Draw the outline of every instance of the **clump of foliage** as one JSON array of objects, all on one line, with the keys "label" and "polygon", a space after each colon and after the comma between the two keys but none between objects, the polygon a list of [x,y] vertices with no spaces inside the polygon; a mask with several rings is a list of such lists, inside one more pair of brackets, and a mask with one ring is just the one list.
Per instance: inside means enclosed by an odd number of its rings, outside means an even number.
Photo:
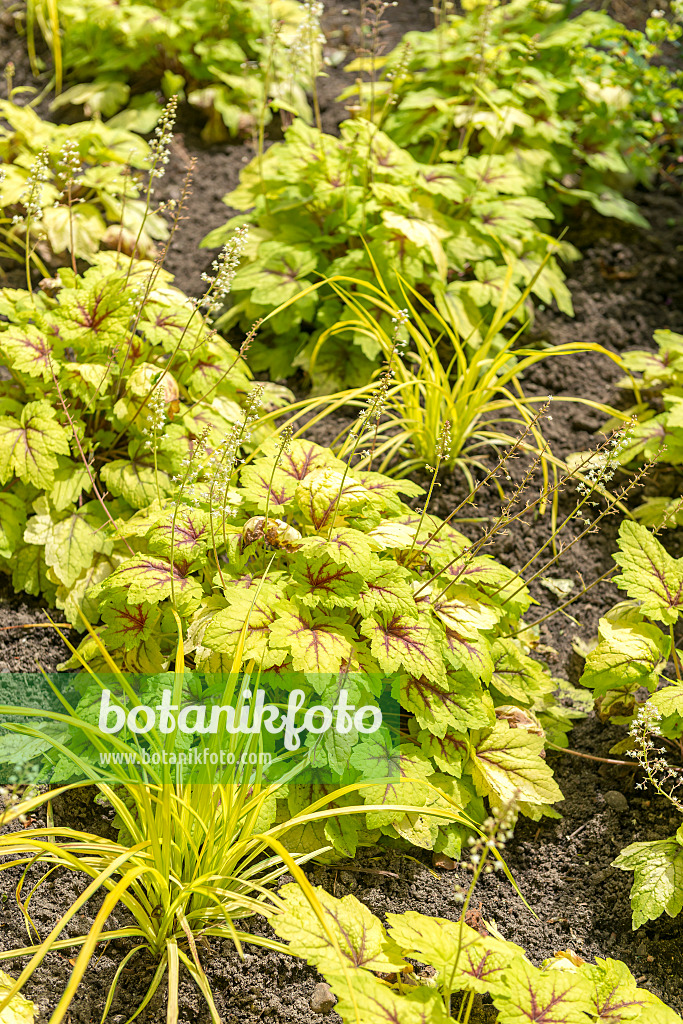
[{"label": "clump of foliage", "polygon": [[43,260],[65,255],[92,262],[101,248],[132,250],[137,240],[137,253],[145,256],[153,254],[155,241],[168,238],[168,227],[160,215],[148,209],[138,172],[148,171],[152,162],[150,147],[141,137],[120,127],[103,124],[98,118],[67,125],[58,125],[43,120],[29,106],[20,106],[11,100],[0,100],[0,158],[2,165],[0,192],[0,255],[22,261],[26,247],[32,249],[37,241],[42,241],[40,267],[45,270]]},{"label": "clump of foliage", "polygon": [[674,478],[666,482],[666,466],[679,467],[683,462],[683,424],[681,413],[683,398],[683,336],[668,330],[657,330],[654,335],[659,351],[633,350],[624,354],[623,361],[631,376],[620,383],[625,387],[636,386],[639,402],[626,412],[634,418],[629,444],[624,447],[622,458],[623,464],[659,463],[653,472],[649,490],[665,487],[670,493],[649,495],[635,513],[636,517],[647,526],[668,528],[683,524],[678,471],[674,469]]},{"label": "clump of foliage", "polygon": [[[102,1000],[102,1022],[108,1017],[126,968],[146,953],[157,965],[135,1016],[142,1012],[166,979],[168,1024],[177,1024],[180,975],[186,971],[202,993],[215,1024],[221,1022],[197,948],[215,939],[231,942],[241,955],[243,942],[287,953],[287,947],[269,937],[237,927],[247,917],[271,918],[285,912],[286,905],[275,889],[277,880],[285,871],[294,875],[320,920],[324,911],[299,866],[308,857],[287,851],[299,830],[342,816],[330,810],[335,791],[322,796],[300,787],[297,809],[276,821],[277,797],[288,790],[287,784],[265,778],[259,758],[261,736],[231,731],[203,737],[203,753],[232,757],[228,764],[246,765],[236,776],[234,767],[212,769],[210,781],[191,768],[180,770],[159,759],[159,755],[187,749],[178,730],[147,733],[145,739],[157,755],[156,767],[141,764],[139,736],[112,737],[99,730],[95,705],[113,673],[121,693],[136,703],[140,697],[110,659],[105,646],[95,637],[94,646],[110,677],[99,676],[92,663],[75,657],[88,682],[89,710],[74,710],[64,699],[65,711],[53,713],[45,724],[45,708],[0,705],[0,713],[12,739],[27,747],[46,740],[51,748],[81,781],[35,794],[35,788],[19,802],[3,787],[0,826],[17,824],[68,792],[94,782],[98,800],[114,810],[117,839],[104,841],[100,835],[53,825],[48,812],[48,827],[2,829],[0,870],[38,865],[46,869],[23,902],[23,877],[15,895],[24,914],[29,900],[57,868],[81,873],[89,882],[44,938],[32,943],[0,952],[0,961],[31,958],[17,979],[1,976],[0,1015],[16,1014],[31,1006],[16,996],[47,954],[78,948],[70,978],[50,1018],[56,1024],[68,1018],[69,1008],[97,948],[104,943],[126,939],[126,951]],[[154,701],[165,684],[179,707],[187,684],[181,638],[177,644],[174,670],[161,679],[146,678],[147,696]],[[239,654],[221,683],[220,703],[241,708],[249,678]],[[82,910],[92,896],[102,897],[93,923],[84,934],[77,928]],[[87,750],[125,755],[104,770],[95,757],[90,764],[83,758]],[[453,820],[463,820],[456,810],[440,807],[428,812]],[[25,723],[8,725],[7,716],[23,716]],[[114,914],[126,913],[126,923],[120,926]],[[344,787],[343,798],[356,787]],[[345,813],[355,810],[346,800]]]},{"label": "clump of foliage", "polygon": [[384,58],[364,58],[348,67],[350,71],[384,67],[384,80],[355,84],[344,96],[358,95],[361,112],[383,128],[394,141],[419,159],[433,163],[445,159],[458,165],[472,153],[481,154],[482,176],[495,175],[497,165],[513,166],[526,182],[527,193],[541,199],[559,213],[560,205],[588,201],[599,213],[642,224],[637,208],[620,194],[624,180],[650,181],[662,152],[656,143],[676,136],[683,96],[683,78],[657,60],[661,41],[677,42],[683,30],[661,18],[649,19],[646,34],[630,30],[601,12],[587,11],[569,18],[571,4],[521,0],[465,0],[463,15],[448,15],[432,32],[409,32],[393,51]]},{"label": "clump of foliage", "polygon": [[646,989],[640,988],[625,963],[609,958],[590,963],[570,951],[562,951],[535,967],[518,945],[504,938],[492,922],[475,931],[461,918],[456,921],[413,912],[386,914],[386,926],[350,893],[339,900],[319,887],[315,892],[325,913],[322,920],[317,918],[295,884],[280,888],[287,914],[271,921],[276,934],[288,941],[290,951],[305,959],[322,973],[338,998],[335,1010],[346,1024],[410,1024],[425,1021],[435,1024],[481,1020],[472,1012],[475,996],[490,996],[495,1008],[486,1019],[502,1024],[530,1024],[535,1021],[569,1021],[586,1024],[612,1019],[631,1020],[636,1024],[679,1024],[682,1018]]},{"label": "clump of foliage", "polygon": [[[217,142],[242,132],[253,131],[259,121],[270,116],[270,105],[304,115],[308,109],[303,89],[318,70],[320,52],[315,4],[283,0],[218,0],[214,4],[192,0],[126,0],[113,4],[90,1],[59,0],[59,63],[66,83],[76,82],[56,99],[56,105],[83,104],[88,114],[96,112],[108,117],[125,107],[126,126],[144,129],[149,109],[154,107],[156,89],[186,100],[208,118],[202,134],[205,142]],[[42,28],[57,57],[56,38],[49,21],[43,20]]]},{"label": "clump of foliage", "polygon": [[170,496],[199,440],[216,445],[242,416],[240,405],[248,387],[247,370],[236,352],[211,330],[196,303],[171,285],[171,276],[160,266],[111,253],[101,254],[82,276],[64,268],[44,292],[4,289],[0,295],[0,311],[5,319],[0,330],[0,360],[9,370],[9,378],[0,382],[0,568],[11,574],[15,589],[46,597],[76,623],[87,588],[110,573],[130,547],[113,523]]},{"label": "clump of foliage", "polygon": [[[386,61],[386,80],[360,85],[361,97],[356,116],[342,123],[340,139],[295,122],[284,137],[242,171],[241,183],[224,201],[243,212],[203,241],[217,246],[236,223],[255,227],[226,320],[248,325],[319,278],[336,274],[367,278],[371,273],[368,250],[392,286],[391,269],[435,301],[440,311],[473,346],[480,341],[480,328],[498,304],[509,265],[513,266],[509,308],[531,281],[532,300],[571,312],[571,302],[557,258],[571,259],[579,255],[567,242],[553,244],[547,233],[565,205],[589,200],[602,214],[645,225],[636,207],[620,194],[628,175],[646,179],[657,161],[651,139],[666,126],[675,126],[683,93],[669,70],[651,63],[657,47],[600,14],[589,12],[569,21],[561,4],[518,2],[500,5],[473,3],[463,18],[453,18],[433,33],[410,33],[390,57],[363,56],[351,69],[371,71]],[[286,377],[294,365],[308,371],[316,338],[341,312],[334,296],[308,293],[288,314],[271,317],[254,352],[255,366]],[[345,372],[330,378],[321,366],[312,375],[320,390],[364,378],[378,351],[361,334],[342,350]]]},{"label": "clump of foliage", "polygon": [[[526,396],[522,382],[525,370],[546,359],[594,351],[622,366],[620,358],[594,342],[523,348],[518,344],[521,328],[508,339],[502,334],[529,294],[533,280],[509,309],[509,292],[516,294],[511,267],[501,283],[498,304],[489,323],[482,327],[478,346],[469,346],[452,323],[418,291],[398,277],[402,309],[390,292],[369,251],[374,281],[338,276],[324,282],[343,303],[343,317],[321,332],[310,356],[318,383],[344,373],[348,348],[339,339],[358,339],[360,344],[376,346],[384,359],[384,371],[376,370],[370,382],[329,397],[315,395],[292,406],[292,422],[315,411],[319,420],[344,407],[362,407],[377,391],[379,377],[383,393],[382,402],[358,439],[358,449],[380,469],[402,477],[417,466],[440,466],[461,471],[472,489],[475,485],[472,470],[476,467],[486,473],[486,454],[515,446],[523,435],[525,448],[543,452],[544,467],[554,460],[542,436],[538,408],[548,404],[548,398]],[[287,300],[275,316],[295,310],[299,299]]]},{"label": "clump of foliage", "polygon": [[[551,245],[567,259],[578,254],[566,243],[554,244],[546,229],[553,216],[546,204],[530,196],[525,173],[497,158],[486,175],[486,158],[471,156],[459,163],[422,164],[369,122],[358,118],[341,123],[341,137],[326,135],[298,120],[286,131],[285,141],[276,143],[242,170],[240,186],[225,197],[226,204],[249,213],[234,217],[204,238],[203,246],[221,245],[237,225],[252,225],[244,263],[234,281],[231,307],[220,323],[247,326],[325,277],[338,274],[370,281],[375,277],[373,262],[393,289],[397,272],[408,286],[435,300],[440,312],[474,347],[482,338],[481,324],[490,321],[504,294],[509,311],[527,287],[536,299],[547,304],[555,300],[564,312],[572,313],[570,296]],[[308,291],[295,305],[269,318],[252,350],[252,364],[277,378],[291,375],[292,366],[310,369],[311,354],[321,333],[344,314],[339,298],[330,292]],[[318,389],[330,391],[368,378],[380,351],[377,342],[358,331],[335,357],[323,353],[312,374]]]},{"label": "clump of foliage", "polygon": [[[677,649],[673,629],[683,611],[683,560],[672,557],[653,533],[641,524],[625,520],[620,528],[619,551],[614,557],[622,571],[614,580],[630,599],[617,605],[600,621],[597,644],[588,655],[581,683],[593,690],[601,719],[631,726],[629,737],[615,746],[614,751],[635,757],[650,783],[683,813],[683,804],[674,792],[683,782],[683,768],[676,767],[683,737],[683,684],[682,653]],[[635,870],[635,882],[631,893],[634,929],[666,912],[671,917],[683,911],[683,825],[674,837],[663,841],[633,843],[613,863],[624,870]],[[643,690],[648,694],[646,701],[641,700]]]},{"label": "clump of foliage", "polygon": [[[356,469],[310,441],[288,441],[285,434],[270,455],[257,456],[234,475],[235,437],[192,463],[188,486],[171,502],[161,499],[116,527],[133,548],[88,596],[106,622],[102,636],[117,663],[128,671],[161,672],[168,664],[172,614],[179,614],[192,667],[202,673],[226,672],[239,648],[247,664],[268,675],[286,704],[288,688],[305,678],[319,694],[347,679],[358,691],[356,705],[371,702],[376,680],[389,677],[392,696],[409,715],[410,727],[400,734],[381,734],[374,755],[400,778],[361,794],[366,805],[386,807],[336,825],[320,825],[297,837],[300,851],[332,846],[338,854],[352,855],[357,846],[375,842],[382,836],[458,856],[463,831],[456,825],[441,826],[427,816],[437,788],[474,821],[484,816],[483,796],[498,803],[517,793],[523,812],[539,819],[561,795],[543,755],[545,733],[562,745],[575,713],[559,707],[553,695],[557,684],[529,654],[528,644],[517,634],[531,599],[523,581],[438,517],[408,508],[399,495],[420,495],[417,485]],[[322,745],[316,764],[322,769],[349,763],[354,737],[348,736],[348,746]],[[88,636],[80,653],[91,665],[98,654]],[[395,803],[424,807],[425,815],[406,815]],[[348,771],[363,773],[351,756]]]}]

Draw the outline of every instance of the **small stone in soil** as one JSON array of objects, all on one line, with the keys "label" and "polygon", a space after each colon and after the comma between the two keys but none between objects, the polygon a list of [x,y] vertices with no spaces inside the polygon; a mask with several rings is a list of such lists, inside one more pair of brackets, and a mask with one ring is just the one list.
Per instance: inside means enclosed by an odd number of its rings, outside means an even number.
[{"label": "small stone in soil", "polygon": [[314,1013],[329,1015],[337,1001],[329,986],[325,982],[320,982],[315,987],[312,995],[309,1004]]},{"label": "small stone in soil", "polygon": [[614,791],[609,791],[604,794],[606,803],[615,811],[619,813],[623,813],[627,811],[629,806],[625,796],[621,792],[612,790]]}]

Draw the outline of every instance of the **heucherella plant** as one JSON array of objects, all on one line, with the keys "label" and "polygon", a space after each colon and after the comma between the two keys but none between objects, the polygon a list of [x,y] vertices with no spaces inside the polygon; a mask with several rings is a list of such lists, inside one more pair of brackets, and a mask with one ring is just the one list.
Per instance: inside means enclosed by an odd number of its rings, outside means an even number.
[{"label": "heucherella plant", "polygon": [[113,124],[103,124],[99,118],[62,126],[43,121],[31,107],[18,105],[11,100],[0,100],[0,158],[4,172],[0,189],[0,256],[22,261],[28,253],[47,278],[49,265],[67,258],[74,268],[76,258],[92,263],[100,249],[118,249],[132,253],[136,238],[138,255],[153,255],[156,242],[168,238],[168,225],[156,211],[146,208],[141,181],[142,172],[149,171],[152,161],[151,149],[141,137]]},{"label": "heucherella plant", "polygon": [[[163,673],[170,655],[172,614],[180,616],[191,666],[199,672],[222,672],[242,642],[245,660],[267,676],[285,704],[297,677],[306,678],[321,695],[348,678],[360,704],[370,704],[375,680],[388,679],[393,699],[407,715],[401,732],[382,731],[375,739],[374,758],[394,768],[400,778],[361,795],[364,802],[387,807],[337,825],[311,827],[300,840],[305,850],[331,844],[337,854],[352,855],[357,847],[385,838],[459,855],[462,828],[394,810],[395,801],[430,808],[436,787],[476,822],[485,814],[482,797],[497,805],[516,794],[523,812],[539,819],[561,795],[543,756],[544,736],[561,745],[573,715],[552,697],[557,684],[530,654],[520,620],[532,602],[524,581],[482,551],[485,540],[472,543],[449,522],[405,504],[400,495],[420,496],[417,484],[349,466],[349,454],[363,430],[360,423],[340,457],[308,440],[290,440],[287,433],[269,442],[273,450],[237,467],[237,450],[244,427],[237,427],[221,444],[190,460],[177,494],[156,500],[113,528],[132,548],[88,594],[89,607],[100,609],[105,624],[101,634],[117,663],[128,672]],[[364,766],[352,756],[348,744],[321,744],[319,769],[349,763],[349,770],[361,772]],[[90,664],[96,663],[97,652],[88,636],[81,653]],[[248,619],[249,629],[241,642],[242,627]],[[372,402],[362,416],[372,417]]]},{"label": "heucherella plant", "polygon": [[318,4],[293,0],[221,0],[213,5],[186,0],[166,0],[161,4],[145,0],[128,0],[112,5],[91,1],[58,0],[59,33],[55,33],[54,22],[44,19],[39,23],[53,54],[56,71],[70,87],[58,95],[52,106],[83,105],[87,114],[117,115],[125,126],[142,132],[156,103],[156,90],[185,99],[207,119],[201,137],[210,144],[241,133],[252,132],[271,115],[272,109],[281,109],[305,116],[310,114],[304,90],[312,85],[320,69],[321,57]]},{"label": "heucherella plant", "polygon": [[[645,402],[638,393],[635,404],[626,412],[634,418],[634,426],[629,443],[622,453],[622,463],[626,465],[656,462],[658,466],[652,475],[650,494],[634,512],[635,517],[647,526],[666,529],[678,527],[683,521],[680,494],[675,479],[667,479],[667,466],[680,466],[683,461],[683,429],[681,425],[681,388],[683,384],[683,336],[669,330],[657,330],[653,336],[659,351],[632,350],[624,354],[623,362],[631,375],[619,382],[624,389],[635,386],[644,394]],[[660,486],[665,494],[655,493]]]},{"label": "heucherella plant", "polygon": [[[586,11],[571,17],[571,4],[521,0],[501,4],[494,0],[467,0],[461,14],[448,14],[432,32],[409,32],[389,55],[373,66],[384,66],[384,80],[357,81],[341,98],[355,97],[362,116],[370,118],[395,141],[420,160],[437,164],[441,159],[460,167],[478,153],[482,176],[493,181],[510,173],[526,179],[528,195],[537,196],[559,213],[562,204],[590,203],[601,214],[640,224],[643,220],[635,205],[622,196],[622,184],[630,180],[651,181],[657,162],[679,126],[683,78],[659,60],[661,42],[677,43],[683,30],[663,18],[648,20],[646,34],[628,29],[602,12]],[[368,71],[366,58],[349,64],[348,71]]]},{"label": "heucherella plant", "polygon": [[[572,313],[571,300],[558,260],[579,256],[571,244],[553,241],[546,232],[553,216],[546,204],[530,196],[523,174],[496,164],[496,174],[486,178],[482,158],[473,156],[457,168],[450,163],[430,164],[419,162],[368,121],[357,118],[341,123],[341,137],[324,135],[297,119],[286,132],[284,141],[275,143],[241,172],[240,184],[224,201],[242,212],[205,237],[203,246],[222,245],[237,225],[252,227],[244,263],[236,276],[229,307],[219,324],[225,327],[237,323],[246,328],[256,319],[267,317],[251,355],[252,365],[276,378],[290,376],[294,365],[310,372],[319,391],[327,392],[368,379],[380,354],[380,346],[367,332],[357,331],[346,344],[327,345],[310,366],[318,338],[335,322],[351,316],[331,290],[311,291],[310,284],[336,275],[373,282],[378,274],[394,292],[400,291],[395,275],[436,303],[440,313],[472,347],[479,344],[503,297],[509,312],[527,288],[530,299],[515,314],[520,323],[528,318],[531,299],[545,303],[555,301],[566,313]],[[299,295],[300,299],[284,312],[277,307]]]},{"label": "heucherella plant", "polygon": [[327,980],[338,1000],[334,1008],[345,1024],[467,1024],[482,1019],[472,1011],[476,995],[492,999],[491,1015],[486,1018],[499,1024],[531,1024],[542,1021],[593,1024],[610,1020],[632,1021],[636,1024],[680,1024],[682,1018],[646,989],[640,988],[625,963],[608,958],[590,963],[569,950],[556,953],[537,968],[518,945],[505,939],[494,923],[486,923],[479,932],[461,920],[427,916],[413,911],[386,914],[386,926],[351,894],[339,899],[319,888],[315,891],[325,914],[322,921],[315,916],[294,884],[279,889],[287,912],[271,922],[276,933],[288,942],[290,951],[308,960]]},{"label": "heucherella plant", "polygon": [[[89,586],[107,576],[133,548],[115,524],[156,503],[169,500],[200,447],[217,446],[243,418],[241,403],[247,402],[249,375],[238,353],[212,330],[199,304],[171,285],[172,278],[159,263],[135,261],[114,252],[99,255],[95,264],[82,275],[63,268],[36,293],[6,288],[0,294],[0,309],[6,320],[0,327],[0,361],[9,368],[9,378],[0,384],[0,569],[11,574],[15,590],[44,596],[78,624]],[[203,300],[207,306],[228,288],[230,273],[219,259]],[[278,392],[261,385],[263,401],[278,401]],[[234,247],[228,247],[227,261],[236,259]],[[236,449],[250,442],[240,436]]]},{"label": "heucherella plant", "polygon": [[[669,799],[683,814],[683,805],[677,792],[683,781],[683,769],[677,766],[683,739],[683,682],[682,655],[675,645],[674,627],[683,611],[683,560],[672,557],[655,535],[643,525],[626,520],[620,528],[619,551],[614,557],[622,571],[614,580],[630,599],[615,606],[600,622],[597,643],[588,655],[581,683],[593,690],[600,718],[629,725],[629,737],[616,745],[612,750],[634,757],[655,791]],[[613,863],[624,870],[636,871],[631,895],[634,929],[666,912],[671,918],[683,911],[683,825],[674,837],[662,841],[633,843]],[[650,693],[645,702],[638,699],[643,690]]]}]

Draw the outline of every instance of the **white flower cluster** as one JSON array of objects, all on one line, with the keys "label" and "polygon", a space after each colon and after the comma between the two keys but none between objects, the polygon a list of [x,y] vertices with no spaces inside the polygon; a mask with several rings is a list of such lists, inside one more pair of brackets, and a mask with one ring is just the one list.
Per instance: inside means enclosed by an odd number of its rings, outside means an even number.
[{"label": "white flower cluster", "polygon": [[629,443],[630,438],[629,433],[632,424],[629,420],[625,427],[614,433],[606,445],[594,453],[588,462],[582,469],[583,479],[577,485],[577,492],[583,496],[588,496],[596,486],[605,487],[612,479],[620,463],[619,456]]},{"label": "white flower cluster", "polygon": [[81,170],[81,160],[78,146],[73,140],[67,140],[62,146],[58,156],[57,171],[64,184],[62,196],[70,184],[73,184],[75,177]]},{"label": "white flower cluster", "polygon": [[325,43],[325,37],[321,30],[320,21],[324,11],[324,4],[319,0],[307,0],[302,4],[303,16],[296,33],[289,47],[289,58],[293,75],[301,74],[305,75],[311,72],[313,63],[317,58],[316,47],[321,46]]},{"label": "white flower cluster", "polygon": [[393,350],[400,353],[406,349],[408,344],[408,339],[401,335],[401,329],[410,322],[410,317],[407,309],[397,309],[396,316],[391,318],[391,321],[394,326],[392,340]]},{"label": "white flower cluster", "polygon": [[222,521],[235,515],[236,511],[231,505],[215,506],[215,500],[221,502],[229,487],[234,469],[238,462],[239,449],[251,439],[251,429],[253,424],[259,417],[265,388],[264,384],[258,383],[252,388],[245,405],[243,421],[235,423],[228,435],[223,438],[211,455],[208,461],[209,476],[206,482],[208,489],[201,495],[201,499],[210,506],[210,511],[214,520]]},{"label": "white flower cluster", "polygon": [[451,422],[447,420],[444,422],[435,447],[435,454],[437,462],[437,467],[439,462],[446,460],[447,461],[451,453]]},{"label": "white flower cluster", "polygon": [[249,230],[248,225],[243,225],[235,230],[234,234],[224,246],[217,258],[212,264],[213,275],[202,273],[201,278],[208,286],[206,293],[199,304],[206,307],[209,313],[214,312],[219,308],[223,298],[230,292],[233,280],[238,270],[243,252],[248,240]]},{"label": "white flower cluster", "polygon": [[[629,735],[636,745],[634,749],[627,752],[627,756],[636,759],[657,792],[671,801],[677,809],[683,811],[683,804],[673,796],[674,791],[683,785],[683,769],[670,765],[666,758],[666,746],[656,747],[654,740],[662,737],[660,725],[662,716],[658,709],[648,700],[639,709],[629,728]],[[647,782],[641,781],[636,783],[636,788],[645,790]]]},{"label": "white flower cluster", "polygon": [[155,388],[147,404],[147,408],[149,413],[148,422],[148,426],[142,429],[141,433],[146,437],[145,448],[150,451],[154,449],[157,443],[157,439],[163,431],[166,421],[166,410],[165,391],[163,383]]},{"label": "white flower cluster", "polygon": [[[38,155],[30,168],[24,189],[20,196],[20,202],[26,210],[26,218],[35,221],[41,220],[43,216],[43,186],[50,178],[48,149],[44,148]],[[13,223],[17,223],[24,219],[17,215],[13,219]]]},{"label": "white flower cluster", "polygon": [[153,138],[150,143],[150,180],[162,177],[170,158],[170,146],[172,141],[177,111],[178,98],[174,95],[169,99],[156,127]]}]

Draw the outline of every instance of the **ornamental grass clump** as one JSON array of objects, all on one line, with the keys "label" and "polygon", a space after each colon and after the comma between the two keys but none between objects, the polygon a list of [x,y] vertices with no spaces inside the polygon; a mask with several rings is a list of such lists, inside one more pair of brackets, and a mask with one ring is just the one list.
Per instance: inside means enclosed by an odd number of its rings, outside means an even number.
[{"label": "ornamental grass clump", "polygon": [[[49,825],[0,834],[0,871],[21,870],[15,895],[27,925],[30,943],[0,952],[0,960],[29,960],[15,981],[11,977],[0,997],[0,1015],[47,956],[58,951],[78,949],[70,979],[49,1020],[53,1024],[64,1020],[94,954],[103,943],[125,939],[126,947],[107,992],[102,993],[102,1021],[114,1010],[125,973],[144,953],[152,957],[157,966],[135,1016],[142,1012],[165,981],[168,1024],[178,1022],[180,975],[186,971],[201,991],[215,1024],[221,1022],[201,960],[211,939],[229,940],[241,955],[244,943],[286,953],[285,945],[239,926],[247,918],[257,916],[270,920],[287,909],[275,886],[284,872],[292,874],[333,946],[337,941],[324,917],[322,906],[299,866],[310,858],[297,841],[296,834],[331,818],[337,823],[357,811],[349,797],[363,787],[351,784],[322,794],[288,780],[267,779],[263,773],[262,738],[257,732],[202,735],[201,753],[226,755],[228,767],[212,768],[209,775],[194,767],[172,767],[161,755],[177,754],[188,749],[178,718],[173,729],[147,731],[143,737],[148,755],[144,760],[139,735],[131,730],[115,737],[82,708],[73,709],[62,695],[63,711],[50,714],[46,725],[53,730],[48,748],[80,781],[27,797],[4,810],[0,823],[6,828],[44,809]],[[52,824],[51,802],[69,791],[93,784],[101,801],[114,810],[116,838]],[[46,934],[33,922],[31,902],[47,880],[61,870],[79,873],[89,880],[82,892]],[[83,675],[89,680],[91,713],[94,698],[116,685],[122,698],[137,703],[140,696],[118,670],[100,639],[91,631],[91,639],[108,676],[100,676],[89,661],[73,653]],[[248,625],[245,620],[230,668],[220,680],[220,702],[241,711],[252,676],[243,658]],[[10,737],[30,742],[46,737],[45,708],[0,705],[0,714]],[[182,638],[177,643],[174,669],[164,677],[177,710],[188,684],[196,697],[196,679],[186,677]],[[439,805],[421,813],[470,824],[455,802],[441,795]],[[95,919],[87,934],[72,934],[73,924],[92,899],[96,905]],[[289,793],[298,809],[276,819],[278,796]],[[10,724],[4,716],[23,716],[22,724]],[[87,748],[110,759],[88,759]],[[112,913],[122,914],[123,924],[109,923]],[[332,812],[329,805],[337,799],[345,804]],[[396,806],[405,813],[413,811],[411,805]]]}]

